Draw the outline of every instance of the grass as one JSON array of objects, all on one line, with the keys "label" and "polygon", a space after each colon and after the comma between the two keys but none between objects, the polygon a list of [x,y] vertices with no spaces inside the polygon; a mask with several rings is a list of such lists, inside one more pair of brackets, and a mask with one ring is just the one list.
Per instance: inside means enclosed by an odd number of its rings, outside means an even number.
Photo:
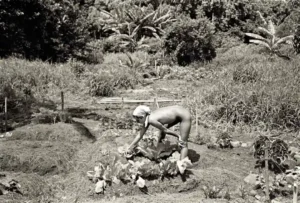
[{"label": "grass", "polygon": [[187,99],[194,101],[193,107],[197,102],[201,109],[201,115],[203,119],[209,119],[215,121],[221,121],[225,123],[229,123],[256,126],[264,130],[271,129],[278,129],[282,130],[291,129],[297,130],[300,126],[300,118],[299,120],[300,106],[299,100],[300,96],[300,91],[298,87],[300,80],[300,73],[298,69],[300,58],[295,58],[291,61],[287,61],[283,59],[271,57],[267,54],[259,53],[260,50],[254,46],[241,45],[230,50],[208,65],[204,68],[212,70],[211,77],[206,78],[206,82],[211,86],[207,88],[203,88],[198,93],[194,93],[195,97],[191,96]]},{"label": "grass", "polygon": [[29,173],[36,173],[40,175],[53,174],[66,173],[72,170],[74,165],[72,158],[76,150],[75,146],[66,143],[49,141],[45,142],[37,141],[26,141],[5,141],[0,143],[1,147],[1,158],[0,169],[4,171],[11,171]]},{"label": "grass", "polygon": [[9,97],[23,98],[26,94],[35,98],[42,98],[48,95],[53,95],[57,91],[65,89],[71,90],[73,91],[78,90],[79,85],[78,80],[76,80],[75,74],[72,73],[70,64],[51,64],[46,62],[38,61],[29,61],[21,59],[13,58],[8,58],[0,61],[0,65],[2,73],[0,77],[0,85],[2,88],[0,91],[0,99],[5,95]]}]

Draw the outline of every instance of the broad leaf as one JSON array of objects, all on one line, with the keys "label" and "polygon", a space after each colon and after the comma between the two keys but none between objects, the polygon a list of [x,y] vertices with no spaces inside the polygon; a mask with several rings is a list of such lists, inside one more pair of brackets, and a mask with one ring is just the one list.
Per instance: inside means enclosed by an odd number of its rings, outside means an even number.
[{"label": "broad leaf", "polygon": [[258,27],[258,29],[264,32],[270,36],[272,37],[274,35],[267,29],[262,27]]},{"label": "broad leaf", "polygon": [[274,35],[276,34],[276,32],[274,24],[271,19],[270,21],[269,19],[268,24],[268,29],[271,34]]},{"label": "broad leaf", "polygon": [[177,161],[177,165],[179,170],[182,175],[186,169],[187,168],[192,166],[194,164],[192,164],[190,159],[187,157],[182,160]]},{"label": "broad leaf", "polygon": [[278,46],[279,44],[284,43],[287,41],[292,40],[294,37],[294,35],[291,35],[284,37],[278,40],[274,45],[274,46]]},{"label": "broad leaf", "polygon": [[246,35],[253,38],[267,42],[268,42],[268,39],[265,38],[257,34],[251,33],[245,33],[245,35]]},{"label": "broad leaf", "polygon": [[271,50],[271,48],[269,44],[260,40],[251,40],[249,41],[256,44],[263,45],[264,46],[270,50]]}]

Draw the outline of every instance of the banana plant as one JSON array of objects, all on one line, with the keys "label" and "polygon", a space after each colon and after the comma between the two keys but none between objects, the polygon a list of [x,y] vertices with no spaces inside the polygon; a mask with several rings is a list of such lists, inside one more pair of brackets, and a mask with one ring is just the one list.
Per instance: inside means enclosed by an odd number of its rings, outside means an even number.
[{"label": "banana plant", "polygon": [[149,47],[149,45],[147,45],[145,41],[145,37],[143,37],[140,39],[138,39],[138,35],[139,26],[135,27],[133,30],[132,25],[132,24],[127,23],[127,33],[122,34],[119,30],[115,30],[115,34],[109,37],[110,40],[115,41],[118,43],[120,48],[128,50],[132,52],[139,50],[142,50]]},{"label": "banana plant", "polygon": [[250,42],[256,44],[261,45],[265,47],[273,54],[279,55],[279,51],[278,51],[281,44],[286,43],[290,44],[292,39],[295,37],[292,35],[286,36],[282,38],[277,37],[276,34],[276,29],[274,23],[273,24],[272,20],[269,20],[267,24],[267,28],[262,27],[258,27],[258,31],[259,30],[266,34],[267,37],[264,37],[258,34],[250,33],[245,33],[245,34],[254,39],[250,39]]},{"label": "banana plant", "polygon": [[167,24],[172,22],[176,20],[175,19],[169,7],[164,7],[164,5],[160,5],[156,10],[152,11],[151,11],[140,6],[136,6],[126,12],[128,18],[128,22],[134,24],[138,29],[137,31],[139,39],[143,36],[153,36],[157,38],[161,38],[159,37],[164,34],[164,30],[163,29]]}]

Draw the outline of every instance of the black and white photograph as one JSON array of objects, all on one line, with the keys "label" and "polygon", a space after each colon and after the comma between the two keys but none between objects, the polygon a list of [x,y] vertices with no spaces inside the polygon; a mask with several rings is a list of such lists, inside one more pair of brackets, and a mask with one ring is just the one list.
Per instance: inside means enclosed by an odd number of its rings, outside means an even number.
[{"label": "black and white photograph", "polygon": [[0,0],[0,203],[300,203],[300,0]]}]

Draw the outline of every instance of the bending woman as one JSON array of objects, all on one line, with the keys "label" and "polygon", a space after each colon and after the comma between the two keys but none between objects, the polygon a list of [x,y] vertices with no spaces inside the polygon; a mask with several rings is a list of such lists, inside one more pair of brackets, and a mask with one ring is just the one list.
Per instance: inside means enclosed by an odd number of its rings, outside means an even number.
[{"label": "bending woman", "polygon": [[[133,117],[135,118],[138,123],[143,124],[139,136],[138,134],[128,148],[127,153],[131,153],[134,147],[136,147],[138,143],[143,137],[147,130],[150,125],[155,127],[161,131],[158,138],[158,143],[164,139],[166,134],[174,136],[179,140],[178,144],[180,148],[181,152],[180,159],[184,159],[188,154],[188,145],[187,143],[190,132],[191,126],[191,116],[190,112],[186,109],[180,106],[173,106],[163,107],[156,110],[152,112],[148,106],[140,105],[135,109],[133,113]],[[171,127],[179,123],[180,123],[180,134],[177,133],[169,129]]]}]

